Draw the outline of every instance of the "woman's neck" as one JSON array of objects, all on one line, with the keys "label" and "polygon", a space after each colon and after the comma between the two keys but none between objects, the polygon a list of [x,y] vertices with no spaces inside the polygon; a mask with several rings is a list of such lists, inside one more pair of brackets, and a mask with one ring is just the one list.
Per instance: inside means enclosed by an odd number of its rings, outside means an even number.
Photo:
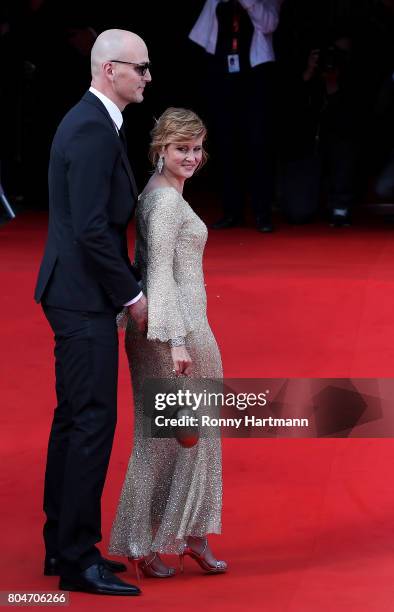
[{"label": "woman's neck", "polygon": [[157,179],[158,181],[167,183],[170,186],[174,188],[181,194],[183,193],[183,190],[185,179],[169,174],[166,173],[165,168],[162,174],[157,174]]}]

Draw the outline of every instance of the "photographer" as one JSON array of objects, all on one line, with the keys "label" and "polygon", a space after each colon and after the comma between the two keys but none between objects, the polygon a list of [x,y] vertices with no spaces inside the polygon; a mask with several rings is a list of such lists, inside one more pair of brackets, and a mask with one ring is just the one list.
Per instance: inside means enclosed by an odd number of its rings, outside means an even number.
[{"label": "photographer", "polygon": [[208,92],[205,111],[213,143],[213,159],[217,162],[220,194],[224,215],[211,226],[218,231],[244,224],[246,215],[245,208],[246,195],[249,191],[257,230],[265,234],[273,231],[272,216],[272,205],[275,183],[275,141],[274,137],[276,78],[275,56],[272,45],[272,36],[279,22],[279,11],[281,0],[207,0],[189,35],[190,40],[205,50],[201,63],[205,68],[202,87]]},{"label": "photographer", "polygon": [[352,39],[346,34],[335,38],[332,43],[316,52],[318,60],[314,74],[309,75],[312,51],[309,57],[308,67],[303,76],[304,82],[308,82],[308,78],[317,80],[317,88],[321,89],[321,104],[315,139],[321,157],[322,167],[327,179],[327,201],[330,214],[330,225],[335,226],[346,226],[350,224],[350,212],[353,205],[355,194],[357,136],[360,125],[360,119],[357,113],[359,107],[356,97],[356,88],[352,78],[351,65]]},{"label": "photographer", "polygon": [[291,99],[292,109],[282,105],[283,127],[281,142],[282,199],[288,221],[297,223],[310,221],[318,211],[322,183],[325,184],[331,226],[350,226],[350,215],[356,192],[357,143],[361,119],[360,105],[357,99],[357,85],[353,69],[352,40],[347,29],[338,30],[326,36],[318,35],[322,43],[310,42],[309,49],[305,49],[305,59],[297,64],[286,61],[282,65],[282,103],[287,105],[287,100]]}]

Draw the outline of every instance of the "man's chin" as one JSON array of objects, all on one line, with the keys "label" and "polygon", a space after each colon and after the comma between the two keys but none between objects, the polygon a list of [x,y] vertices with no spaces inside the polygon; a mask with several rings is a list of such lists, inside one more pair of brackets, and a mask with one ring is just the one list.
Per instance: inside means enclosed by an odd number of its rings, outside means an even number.
[{"label": "man's chin", "polygon": [[128,103],[139,103],[143,101],[144,99],[144,97],[143,92],[139,91],[137,93],[136,91],[132,97],[130,96]]}]

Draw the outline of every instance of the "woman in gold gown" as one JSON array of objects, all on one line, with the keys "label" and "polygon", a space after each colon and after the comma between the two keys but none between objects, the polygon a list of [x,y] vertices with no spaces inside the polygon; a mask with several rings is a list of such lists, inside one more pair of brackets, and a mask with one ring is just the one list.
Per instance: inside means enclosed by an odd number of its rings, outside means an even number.
[{"label": "woman in gold gown", "polygon": [[175,575],[175,570],[165,565],[159,553],[172,553],[191,556],[208,573],[221,573],[227,570],[226,562],[216,560],[208,544],[207,535],[221,533],[222,482],[220,438],[216,432],[200,438],[192,448],[185,448],[174,438],[147,438],[143,431],[143,386],[146,379],[185,376],[198,379],[222,379],[222,367],[220,353],[206,316],[206,298],[202,262],[208,229],[182,196],[184,183],[206,159],[203,145],[206,135],[205,124],[190,110],[169,108],[161,116],[152,132],[151,158],[156,168],[140,197],[137,208],[136,264],[142,276],[142,289],[148,300],[148,334],[141,334],[130,319],[127,324],[125,345],[130,366],[135,407],[134,444],[111,534],[110,553],[131,557],[146,576],[169,577]]}]

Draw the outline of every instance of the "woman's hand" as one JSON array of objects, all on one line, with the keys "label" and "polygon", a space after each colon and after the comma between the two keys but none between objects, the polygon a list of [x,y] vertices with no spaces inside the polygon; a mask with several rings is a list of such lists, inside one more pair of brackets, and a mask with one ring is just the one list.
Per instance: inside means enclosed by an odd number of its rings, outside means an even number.
[{"label": "woman's hand", "polygon": [[181,373],[185,375],[190,376],[192,372],[192,361],[190,356],[185,346],[180,346],[176,347],[171,347],[171,354],[173,362],[174,370],[173,370],[178,377]]}]

